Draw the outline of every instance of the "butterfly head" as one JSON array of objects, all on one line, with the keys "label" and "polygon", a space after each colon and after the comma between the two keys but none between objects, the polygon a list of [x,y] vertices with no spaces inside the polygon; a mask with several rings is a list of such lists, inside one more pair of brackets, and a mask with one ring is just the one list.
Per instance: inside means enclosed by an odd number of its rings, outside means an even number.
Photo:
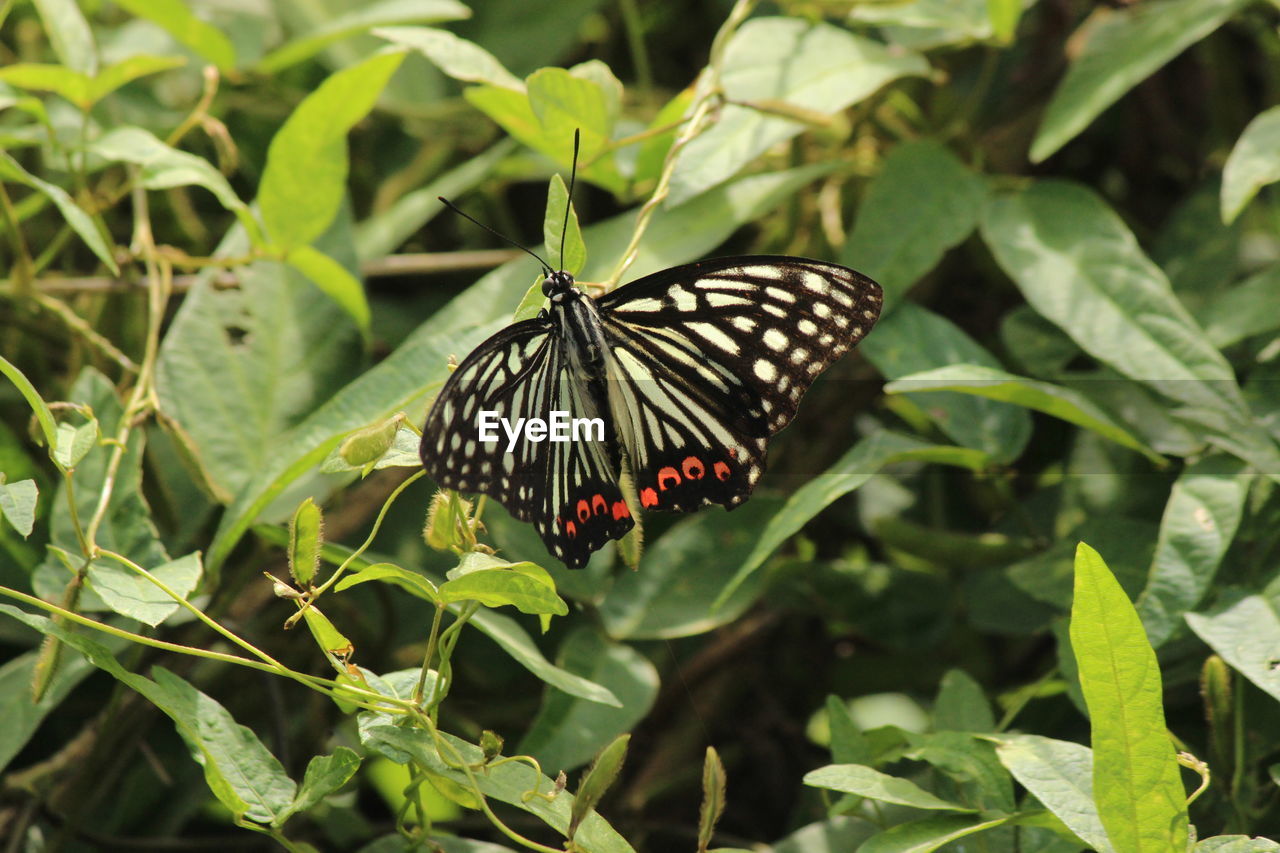
[{"label": "butterfly head", "polygon": [[577,293],[573,276],[565,270],[549,272],[542,285],[542,293],[554,303],[559,303],[572,294]]}]

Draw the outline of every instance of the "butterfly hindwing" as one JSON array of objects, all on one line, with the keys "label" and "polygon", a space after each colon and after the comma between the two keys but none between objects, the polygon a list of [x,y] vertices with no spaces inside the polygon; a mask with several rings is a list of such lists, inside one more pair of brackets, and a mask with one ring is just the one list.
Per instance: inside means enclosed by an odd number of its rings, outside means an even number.
[{"label": "butterfly hindwing", "polygon": [[792,421],[800,398],[816,377],[862,338],[879,316],[882,298],[878,284],[843,266],[777,255],[719,259],[673,268],[635,281],[599,299],[599,307],[613,350],[615,410],[622,438],[632,461],[642,506],[688,512],[706,501],[734,507],[747,498],[764,468],[766,439]]},{"label": "butterfly hindwing", "polygon": [[502,504],[515,518],[533,523],[548,550],[571,567],[580,567],[604,542],[624,535],[634,524],[616,481],[616,451],[607,434],[604,441],[531,441],[520,435],[512,445],[504,427],[496,427],[497,441],[480,441],[480,417],[488,411],[490,422],[505,420],[514,428],[520,418],[548,418],[553,411],[565,412],[570,419],[587,416],[590,411],[566,363],[563,349],[549,322],[537,319],[514,324],[481,344],[450,375],[426,420],[420,452],[424,466],[441,487],[486,494]]}]

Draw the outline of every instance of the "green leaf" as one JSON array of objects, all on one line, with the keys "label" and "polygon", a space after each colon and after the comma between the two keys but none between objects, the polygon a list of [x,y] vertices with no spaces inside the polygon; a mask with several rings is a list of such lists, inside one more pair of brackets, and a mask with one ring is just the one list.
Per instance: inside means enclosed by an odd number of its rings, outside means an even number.
[{"label": "green leaf", "polygon": [[598,608],[606,632],[618,639],[672,639],[706,633],[736,620],[759,598],[765,579],[763,574],[753,575],[717,608],[710,607],[756,544],[758,533],[778,511],[781,501],[760,495],[730,513],[720,508],[710,508],[679,521],[646,548],[638,571],[621,574]]},{"label": "green leaf", "polygon": [[30,535],[33,528],[38,495],[38,489],[34,480],[27,479],[9,483],[3,481],[3,476],[0,476],[0,512],[24,538]]},{"label": "green leaf", "polygon": [[52,92],[64,98],[82,109],[86,109],[92,78],[88,75],[60,65],[37,63],[14,63],[0,69],[0,81],[25,90]]},{"label": "green leaf", "polygon": [[1210,34],[1228,18],[1248,4],[1249,0],[1154,0],[1148,3],[1119,9],[1098,8],[1072,39],[1082,44],[1080,49],[1049,104],[1031,148],[1030,157],[1034,163],[1044,160],[1087,127],[1091,121],[1128,91],[1187,48]]},{"label": "green leaf", "polygon": [[947,250],[963,242],[976,229],[987,194],[986,183],[972,172],[948,149],[934,140],[919,140],[896,145],[885,159],[881,172],[872,180],[861,203],[855,226],[841,253],[841,261],[876,280],[884,288],[885,308],[895,304],[905,291],[936,266]]},{"label": "green leaf", "polygon": [[101,261],[115,274],[119,275],[119,269],[107,244],[94,221],[83,209],[78,206],[64,190],[29,173],[5,151],[0,150],[0,180],[16,182],[39,192],[53,202],[67,222]]},{"label": "green leaf", "polygon": [[[861,351],[888,380],[899,380],[908,375],[956,364],[972,364],[994,370],[1001,368],[999,361],[958,327],[940,315],[912,303],[902,303],[879,321],[874,334],[861,344]],[[1027,412],[1007,402],[992,401],[973,395],[940,393],[914,399],[931,419],[951,438],[959,444],[985,452],[998,462],[1011,462],[1021,453],[1031,435],[1031,419]]]},{"label": "green leaf", "polygon": [[1202,840],[1195,846],[1195,853],[1275,853],[1280,850],[1280,844],[1273,840],[1260,837],[1251,838],[1244,835],[1233,835],[1229,836],[1218,836]]},{"label": "green leaf", "polygon": [[[475,781],[486,797],[501,801],[534,815],[562,834],[568,831],[574,797],[563,791],[550,801],[540,796],[526,797],[526,793],[533,790],[549,794],[554,783],[519,761],[487,766],[483,772],[474,774]],[[389,725],[379,725],[368,728],[365,744],[403,762],[406,755],[431,772],[470,789],[472,782],[458,767],[459,762],[473,765],[485,760],[479,747],[442,732],[438,738],[456,758],[446,763],[437,751],[428,733]],[[597,813],[585,817],[576,835],[577,845],[587,853],[634,853],[629,844]]]},{"label": "green leaf", "polygon": [[906,732],[907,748],[900,753],[903,758],[927,762],[959,785],[959,798],[985,812],[1012,812],[1016,808],[1012,781],[997,757],[993,745],[980,736],[956,731],[938,731],[926,733]]},{"label": "green leaf", "polygon": [[994,38],[999,45],[1007,45],[1012,42],[1016,33],[1017,26],[1023,11],[1023,4],[1018,0],[987,0],[988,11]]},{"label": "green leaf", "polygon": [[[256,65],[256,70],[267,75],[273,75],[284,69],[310,58],[332,44],[353,35],[383,26],[397,24],[453,21],[471,17],[470,9],[455,0],[383,0],[370,4],[357,6],[344,14],[324,18],[322,23],[313,30],[294,39],[264,56]],[[386,81],[376,87],[381,90]]]},{"label": "green leaf", "polygon": [[946,672],[942,678],[934,708],[933,726],[935,731],[986,732],[996,731],[996,723],[989,704],[981,686],[963,670],[951,669]]},{"label": "green leaf", "polygon": [[1164,459],[1138,440],[1085,397],[1065,387],[1018,376],[985,366],[972,364],[954,364],[900,378],[885,385],[888,394],[954,391],[986,397],[1042,412],[1090,430],[1116,443],[1141,453],[1153,461],[1164,464]]},{"label": "green leaf", "polygon": [[1027,734],[1003,734],[998,736],[996,751],[1000,760],[1016,779],[1073,832],[1098,853],[1114,853],[1115,849],[1108,839],[1093,799],[1092,752],[1084,745]]},{"label": "green leaf", "polygon": [[1216,347],[1228,347],[1251,336],[1273,331],[1280,327],[1280,315],[1271,309],[1280,301],[1280,264],[1272,264],[1229,290],[1217,294],[1205,307],[1205,332]]},{"label": "green leaf", "polygon": [[601,748],[618,735],[631,730],[650,710],[660,685],[657,671],[649,660],[630,646],[612,642],[593,629],[581,627],[569,634],[560,647],[556,662],[561,668],[608,688],[622,703],[618,708],[579,699],[553,688],[546,691],[541,708],[518,747],[519,754],[532,754],[548,772],[573,769],[589,761]]},{"label": "green leaf", "polygon": [[514,323],[533,318],[537,316],[547,304],[547,299],[541,290],[544,279],[540,276],[530,286],[524,297],[520,301],[512,315],[511,322]]},{"label": "green leaf", "polygon": [[404,53],[382,53],[331,75],[314,91],[302,100],[272,139],[259,189],[258,204],[270,239],[289,250],[310,243],[327,228],[337,212],[343,198],[348,168],[346,136],[352,127],[369,113],[388,80],[403,60]]},{"label": "green leaf", "polygon": [[272,821],[273,826],[280,827],[293,814],[305,812],[320,802],[323,798],[336,791],[346,784],[360,767],[361,759],[357,752],[339,745],[332,755],[315,755],[308,763],[303,780],[294,800],[286,810]]},{"label": "green leaf", "polygon": [[524,83],[508,71],[497,58],[480,46],[445,30],[425,27],[383,27],[373,31],[374,35],[418,51],[450,77],[466,82],[485,83],[518,91],[524,91]]},{"label": "green leaf", "polygon": [[[549,185],[543,230],[546,256],[555,259],[558,268],[576,276],[586,263],[587,253],[576,214],[563,179],[557,174],[552,177]],[[566,209],[568,213],[566,230]]]},{"label": "green leaf", "polygon": [[[180,606],[175,600],[148,579],[119,564],[96,561],[89,568],[88,579],[92,588],[113,611],[155,627],[175,612]],[[199,552],[194,552],[149,570],[151,574],[185,599],[198,585],[202,572]]]},{"label": "green leaf", "polygon": [[495,642],[514,659],[542,681],[570,695],[594,702],[615,707],[622,707],[622,703],[608,688],[554,665],[546,659],[526,631],[513,619],[491,610],[481,610],[474,615],[469,623]]},{"label": "green leaf", "polygon": [[866,766],[854,764],[830,765],[811,771],[805,775],[803,781],[806,785],[849,793],[870,799],[919,809],[970,812],[975,810],[937,797],[908,780],[888,775]]},{"label": "green leaf", "polygon": [[1136,603],[1151,644],[1158,648],[1181,627],[1183,615],[1197,605],[1208,590],[1240,523],[1245,501],[1255,475],[1236,459],[1217,454],[1202,457],[1184,469],[1173,487],[1164,511],[1154,558],[1146,586]]},{"label": "green leaf", "polygon": [[[310,472],[353,429],[400,410],[417,411],[446,378],[448,356],[465,353],[508,322],[510,312],[538,273],[535,261],[525,258],[508,263],[486,276],[417,329],[397,351],[350,384],[295,428],[274,437],[268,449],[259,438],[236,450],[254,463],[230,462],[236,476],[251,481],[225,515],[209,554],[206,565],[215,569],[271,500],[299,477]],[[827,169],[824,165],[744,178],[674,209],[657,211],[631,270],[636,277],[695,259],[721,243],[743,224],[755,220]],[[217,312],[215,321],[192,314],[182,338],[173,327],[164,341],[188,354],[177,384],[194,386],[190,392],[172,400],[215,420],[208,428],[200,419],[182,420],[187,429],[199,428],[213,444],[224,442],[224,432],[251,434],[240,417],[227,417],[223,409],[241,407],[260,390],[231,395],[217,406],[202,404],[210,389],[221,390],[222,372],[214,369],[229,349],[219,324],[227,314]],[[585,229],[586,241],[599,251],[583,272],[584,280],[602,280],[630,240],[637,211],[631,211]],[[297,306],[263,306],[263,318],[284,324],[280,312],[314,313],[317,309],[313,301]],[[255,381],[291,374],[291,369],[251,366],[235,382]],[[212,337],[218,341],[207,354],[186,343],[190,337]],[[280,351],[289,357],[308,348],[299,342]],[[180,319],[193,301],[189,292],[179,313]],[[261,293],[251,305],[256,317]],[[186,378],[193,373],[201,377],[199,384]],[[306,342],[322,335],[307,335]]]},{"label": "green leaf", "polygon": [[713,609],[722,606],[745,580],[760,567],[772,552],[822,510],[838,498],[860,487],[884,466],[898,461],[913,460],[958,466],[978,471],[987,465],[988,457],[979,451],[963,448],[932,445],[888,431],[881,431],[861,440],[830,468],[794,492],[782,508],[763,529],[755,546],[713,604]]},{"label": "green leaf", "polygon": [[556,593],[554,583],[544,569],[531,563],[519,563],[499,568],[481,569],[447,581],[439,589],[440,598],[447,603],[472,600],[478,601],[488,607],[513,606],[524,613],[563,615],[568,614],[568,606]]},{"label": "green leaf", "polygon": [[17,389],[30,407],[41,430],[46,446],[52,451],[57,445],[57,425],[48,406],[24,373],[2,356],[0,356],[0,371]]},{"label": "green leaf", "polygon": [[907,0],[907,2],[859,4],[853,7],[849,15],[849,20],[878,25],[889,40],[904,47],[922,49],[946,45],[959,45],[990,39],[993,33],[991,4],[985,0]]},{"label": "green leaf", "polygon": [[1069,636],[1079,670],[1080,684],[1089,710],[1093,756],[1093,790],[1100,817],[1114,848],[1135,853],[1185,849],[1188,837],[1186,795],[1164,717],[1159,666],[1136,611],[1099,554],[1082,541],[1078,547],[1075,565],[1076,577]]},{"label": "green leaf", "polygon": [[184,66],[187,62],[186,57],[134,55],[104,68],[92,79],[87,89],[85,102],[79,105],[86,111],[103,98],[127,84],[142,77]]},{"label": "green leaf", "polygon": [[[333,300],[318,298],[313,284],[284,264],[262,261],[239,270],[240,288],[218,288],[202,277],[184,298],[162,342],[157,367],[157,384],[163,410],[186,431],[210,480],[223,492],[235,494],[262,469],[295,451],[287,432],[333,394],[333,390],[360,374],[363,365],[360,341],[352,319]],[[319,244],[328,253],[351,252],[343,216]],[[333,447],[350,431],[385,413],[349,412],[351,422],[333,438]],[[287,518],[296,506],[297,496],[280,507],[276,520]],[[206,565],[216,572],[217,558],[212,551]]]},{"label": "green leaf", "polygon": [[284,813],[295,798],[296,785],[285,773],[280,763],[262,744],[251,730],[236,723],[223,706],[179,677],[160,667],[153,668],[154,681],[125,669],[103,645],[87,635],[72,630],[44,617],[29,614],[8,605],[0,605],[0,610],[29,626],[54,637],[82,653],[91,662],[140,694],[172,719],[179,734],[191,750],[193,759],[202,766],[206,781],[213,792],[238,820],[245,818],[266,823]]},{"label": "green leaf", "polygon": [[290,250],[286,257],[286,262],[305,276],[336,303],[351,317],[363,335],[368,335],[371,318],[370,310],[362,283],[341,264],[331,257],[309,245],[299,245]]},{"label": "green leaf", "polygon": [[182,0],[113,0],[114,3],[135,16],[149,20],[166,30],[174,39],[226,73],[234,69],[236,60],[235,50],[230,40],[220,29],[196,16]]},{"label": "green leaf", "polygon": [[769,115],[739,103],[778,101],[801,109],[834,114],[868,97],[893,80],[905,76],[926,74],[929,66],[919,54],[890,48],[832,25],[784,17],[762,17],[749,20],[735,33],[725,50],[720,80],[729,103],[722,107],[716,123],[693,139],[680,153],[666,205],[675,206],[727,180],[774,145],[798,135],[806,126],[794,120]]},{"label": "green leaf", "polygon": [[571,815],[567,836],[571,841],[575,836],[578,828],[586,817],[593,812],[620,772],[626,756],[631,735],[627,733],[618,736],[598,754],[589,769],[585,772],[574,801],[571,807]]},{"label": "green leaf", "polygon": [[50,42],[61,64],[75,71],[91,75],[97,70],[98,53],[90,27],[75,0],[32,0],[41,19]]},{"label": "green leaf", "polygon": [[54,461],[64,469],[72,469],[80,463],[97,444],[100,435],[98,421],[91,418],[88,422],[77,427],[65,422],[58,424],[55,443],[52,454]]},{"label": "green leaf", "polygon": [[172,148],[155,137],[151,132],[139,127],[120,127],[109,132],[90,144],[90,151],[107,160],[132,163],[142,167],[141,180],[147,189],[166,189],[179,186],[196,185],[209,190],[226,209],[236,214],[239,220],[260,243],[261,239],[257,224],[248,207],[237,195],[225,177],[208,161],[195,155]]},{"label": "green leaf", "polygon": [[1131,232],[1106,202],[1084,186],[1058,181],[1041,181],[1020,192],[1002,195],[988,205],[982,225],[982,235],[995,256],[1035,310],[1065,331],[1083,350],[1126,376],[1147,383],[1168,397],[1193,407],[1223,412],[1232,417],[1246,417],[1233,370],[1173,294],[1166,277],[1141,250]]},{"label": "green leaf", "polygon": [[336,585],[336,590],[341,591],[364,582],[382,580],[395,585],[422,599],[435,603],[441,602],[437,587],[429,579],[421,575],[390,563],[376,563],[361,569],[357,572],[343,577]]},{"label": "green leaf", "polygon": [[1262,187],[1280,180],[1280,107],[1273,107],[1255,116],[1243,132],[1233,148],[1224,166],[1221,191],[1221,215],[1224,223],[1232,222]]},{"label": "green leaf", "polygon": [[900,824],[874,836],[858,848],[858,853],[929,853],[952,841],[1015,822],[1018,816],[1009,816],[992,819],[958,816],[937,816]]},{"label": "green leaf", "polygon": [[321,509],[309,496],[299,504],[291,520],[289,528],[290,537],[287,555],[291,575],[302,589],[306,589],[311,583],[318,567],[321,555],[323,520]]},{"label": "green leaf", "polygon": [[724,813],[727,781],[725,769],[721,760],[714,747],[708,746],[705,752],[702,780],[703,797],[699,813],[698,848],[699,853],[705,853],[711,842],[715,827]]},{"label": "green leaf", "polygon": [[1244,597],[1235,596],[1203,613],[1187,613],[1185,618],[1189,626],[1200,638],[1232,667],[1276,700],[1280,702],[1280,669],[1277,665],[1277,651],[1280,647],[1280,616],[1274,603],[1264,596],[1249,595]]},{"label": "green leaf", "polygon": [[354,645],[320,609],[313,604],[301,611],[304,619],[318,646],[321,650],[336,657],[348,657],[354,649]]}]

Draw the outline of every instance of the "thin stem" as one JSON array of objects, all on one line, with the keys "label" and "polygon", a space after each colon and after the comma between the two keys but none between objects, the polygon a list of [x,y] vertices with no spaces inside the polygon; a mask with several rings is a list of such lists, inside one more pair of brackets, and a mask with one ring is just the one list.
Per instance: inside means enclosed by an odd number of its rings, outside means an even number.
[{"label": "thin stem", "polygon": [[348,566],[369,548],[377,534],[391,506],[399,495],[410,485],[425,475],[425,471],[419,470],[404,481],[390,494],[382,506],[368,535],[362,544],[347,557],[335,570],[328,580],[316,590],[311,600],[315,600],[335,583],[346,570]]},{"label": "thin stem", "polygon": [[649,92],[653,87],[653,77],[644,41],[643,21],[635,0],[621,0],[620,5],[624,26],[638,84],[643,89]]},{"label": "thin stem", "polygon": [[412,700],[415,705],[420,705],[425,687],[425,683],[430,666],[436,652],[438,639],[444,613],[447,607],[442,603],[437,603],[426,651],[416,687],[412,695]]}]

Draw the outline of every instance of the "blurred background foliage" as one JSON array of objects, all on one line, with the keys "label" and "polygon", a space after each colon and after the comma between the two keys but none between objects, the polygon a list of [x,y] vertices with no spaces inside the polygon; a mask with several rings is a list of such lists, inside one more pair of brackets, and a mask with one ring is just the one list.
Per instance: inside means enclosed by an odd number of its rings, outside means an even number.
[{"label": "blurred background foliage", "polygon": [[[626,279],[712,254],[779,253],[839,260],[884,284],[887,312],[864,345],[813,386],[795,423],[771,443],[769,475],[742,510],[646,519],[644,554],[634,573],[610,546],[577,574],[555,564],[532,531],[489,503],[479,538],[507,559],[544,565],[569,608],[544,634],[532,616],[482,607],[460,638],[439,728],[474,744],[490,729],[552,776],[581,768],[619,733],[631,732],[630,755],[600,810],[636,850],[697,850],[704,747],[720,751],[729,784],[715,845],[793,850],[1113,850],[1097,814],[1083,819],[1027,778],[1028,733],[1045,737],[1051,765],[1075,780],[1090,732],[1067,632],[1076,542],[1096,547],[1130,597],[1159,656],[1167,721],[1181,748],[1209,763],[1214,783],[1189,809],[1199,834],[1280,835],[1280,586],[1280,393],[1280,206],[1280,11],[1261,0],[961,0],[734,2],[341,0],[34,0],[0,4],[1,353],[13,369],[0,392],[0,584],[138,633],[214,652],[235,650],[126,569],[83,550],[87,540],[150,569],[216,620],[296,672],[332,676],[330,665],[358,664],[378,690],[405,697],[402,672],[422,665],[434,607],[392,583],[362,583],[326,595],[323,611],[355,652],[279,630],[294,609],[261,574],[286,577],[287,521],[304,496],[323,504],[328,563],[365,541],[384,502],[412,471],[413,449],[362,477],[337,452],[348,433],[401,412],[419,424],[448,364],[509,320],[537,275],[536,264],[441,209],[439,194],[521,243],[541,245],[548,179],[567,172],[575,128],[584,136],[575,206],[588,254],[580,280],[609,281],[639,234]],[[40,644],[63,628],[6,610],[0,640],[11,660],[0,669],[0,831],[12,850],[275,848],[233,825],[218,757],[181,708],[201,707],[301,780],[312,756],[334,755],[287,837],[323,849],[408,850],[394,829],[405,800],[404,750],[371,736],[343,704],[276,677],[89,632],[103,647]],[[440,581],[459,558],[423,544],[423,521],[435,488],[423,479],[390,504],[365,559]],[[441,769],[416,794],[450,853],[512,846]],[[805,774],[827,764],[870,766],[928,790],[888,789]],[[525,835],[560,844],[519,802],[499,812]],[[1203,850],[1276,850],[1274,842],[1213,839]],[[657,189],[664,194],[644,231],[635,218]],[[601,834],[583,849],[629,849]]]}]

